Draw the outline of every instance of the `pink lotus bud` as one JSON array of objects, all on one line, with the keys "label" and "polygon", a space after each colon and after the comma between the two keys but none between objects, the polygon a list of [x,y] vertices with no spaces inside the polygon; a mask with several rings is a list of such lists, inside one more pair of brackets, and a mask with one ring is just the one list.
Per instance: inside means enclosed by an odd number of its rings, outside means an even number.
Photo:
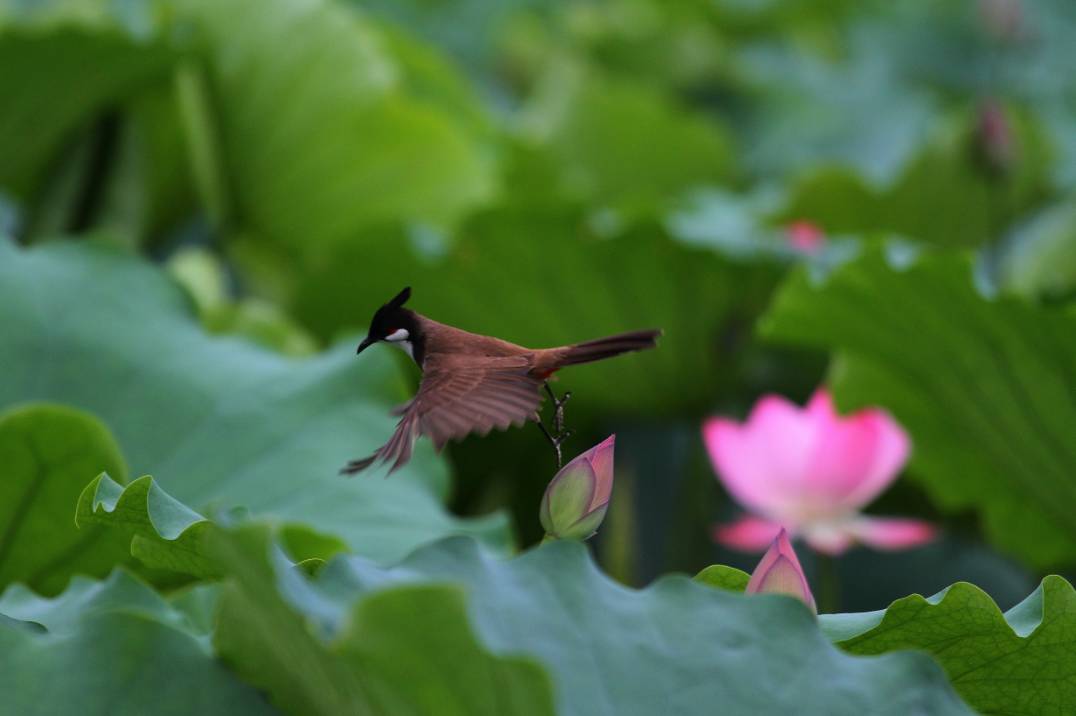
[{"label": "pink lotus bud", "polygon": [[1016,142],[1012,127],[1004,109],[997,101],[989,100],[982,102],[978,112],[977,142],[981,153],[992,170],[1005,171],[1012,166],[1017,157]]},{"label": "pink lotus bud", "polygon": [[594,534],[605,517],[613,483],[615,434],[573,459],[558,472],[548,486],[541,503],[540,520],[548,538],[585,540]]},{"label": "pink lotus bud", "polygon": [[771,593],[788,595],[803,601],[813,612],[817,613],[814,599],[797,557],[785,530],[781,529],[771,545],[752,574],[745,591],[749,593]]},{"label": "pink lotus bud", "polygon": [[816,225],[809,221],[801,220],[790,223],[786,228],[787,243],[797,250],[806,254],[813,254],[818,252],[825,246],[825,233]]},{"label": "pink lotus bud", "polygon": [[837,555],[857,541],[881,549],[902,549],[930,541],[936,532],[931,525],[917,520],[864,516],[859,511],[881,493],[898,476],[910,453],[910,440],[899,424],[887,412],[873,407],[847,415],[837,414],[828,391],[819,389],[804,409],[778,396],[765,396],[755,405],[745,423],[715,417],[703,425],[703,436],[717,475],[732,497],[752,513],[731,524],[717,526],[715,539],[733,548],[751,551],[764,549],[783,527],[804,538],[814,550]]},{"label": "pink lotus bud", "polygon": [[1012,40],[1019,39],[1023,32],[1023,9],[1021,0],[979,0],[978,6],[980,18],[983,25],[992,35],[1001,40]]}]

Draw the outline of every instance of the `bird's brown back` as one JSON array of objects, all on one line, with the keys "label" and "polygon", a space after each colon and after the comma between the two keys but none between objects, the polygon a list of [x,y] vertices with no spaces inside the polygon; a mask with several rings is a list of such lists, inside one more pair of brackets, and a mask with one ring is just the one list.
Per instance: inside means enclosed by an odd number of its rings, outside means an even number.
[{"label": "bird's brown back", "polygon": [[446,353],[477,358],[490,357],[525,356],[533,374],[546,378],[564,366],[584,363],[600,360],[627,352],[654,347],[659,330],[636,331],[565,346],[540,349],[527,348],[498,338],[473,333],[438,322],[416,313],[415,318],[420,322],[426,337],[425,354]]},{"label": "bird's brown back", "polygon": [[422,327],[426,342],[425,348],[427,355],[434,353],[449,353],[461,355],[499,357],[533,354],[537,351],[493,337],[473,333],[435,321],[419,314],[414,315]]}]

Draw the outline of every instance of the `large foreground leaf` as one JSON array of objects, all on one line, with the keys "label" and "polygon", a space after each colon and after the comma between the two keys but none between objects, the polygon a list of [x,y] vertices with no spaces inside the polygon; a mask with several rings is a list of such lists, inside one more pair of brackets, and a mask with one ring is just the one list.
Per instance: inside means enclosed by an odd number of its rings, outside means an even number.
[{"label": "large foreground leaf", "polygon": [[171,497],[145,476],[122,488],[104,475],[88,486],[79,502],[78,521],[105,524],[122,534],[133,534],[130,551],[147,565],[196,575],[226,577],[215,640],[219,652],[249,681],[266,689],[277,704],[296,714],[552,714],[552,702],[548,681],[539,666],[524,660],[494,658],[477,643],[470,630],[462,593],[455,587],[434,584],[402,588],[348,603],[348,625],[330,634],[319,627],[320,598],[312,592],[263,527],[249,526],[229,531],[218,528]]},{"label": "large foreground leaf", "polygon": [[0,599],[0,652],[5,656],[0,676],[4,712],[29,716],[77,713],[98,716],[139,716],[150,713],[165,716],[195,714],[277,714],[255,690],[237,680],[210,654],[204,636],[162,598],[123,571],[116,571],[102,583],[77,577],[63,594],[54,600],[43,599],[21,586],[11,587]]},{"label": "large foreground leaf", "polygon": [[316,593],[273,545],[264,529],[253,527],[227,533],[218,532],[210,550],[223,571],[230,575],[222,598],[215,647],[247,680],[267,690],[275,703],[291,713],[334,716],[338,714],[449,715],[553,715],[551,687],[542,669],[531,660],[490,655],[476,640],[470,628],[463,592],[456,586],[429,584],[399,587],[370,596],[340,595],[346,623],[328,632],[320,619],[326,607],[324,597]]},{"label": "large foreground leaf", "polygon": [[910,431],[915,442],[911,470],[935,499],[947,509],[981,509],[989,536],[999,545],[1039,567],[1076,562],[1076,439],[1076,315],[1059,308],[1041,307],[1008,297],[988,301],[973,286],[970,259],[964,254],[928,254],[894,263],[881,250],[869,250],[859,259],[840,268],[823,283],[812,282],[804,271],[791,279],[778,296],[762,330],[770,337],[836,350],[839,357],[832,379],[835,392],[844,408],[875,403],[889,408]]},{"label": "large foreground leaf", "polygon": [[893,603],[887,610],[864,614],[826,615],[820,617],[824,631],[846,651],[867,656],[899,649],[927,650],[940,662],[958,692],[979,712],[1013,714],[1072,713],[1076,708],[1076,594],[1070,584],[1060,577],[1050,576],[1027,599],[1004,614],[985,592],[970,584],[959,583],[927,600],[916,594]]},{"label": "large foreground leaf", "polygon": [[[389,408],[404,397],[386,355],[372,355],[357,364],[351,344],[311,359],[288,359],[240,340],[208,337],[192,318],[184,295],[157,270],[111,251],[87,245],[58,244],[24,252],[0,240],[0,322],[6,333],[0,345],[0,407],[32,400],[57,400],[99,415],[115,435],[134,473],[153,473],[166,489],[189,506],[223,508],[240,506],[277,521],[315,523],[321,531],[339,536],[358,552],[381,559],[397,559],[422,543],[452,533],[477,530],[497,540],[505,539],[502,519],[468,524],[449,517],[437,503],[447,486],[445,471],[423,445],[410,466],[390,479],[343,479],[336,472],[348,458],[368,453],[392,432]],[[73,501],[57,519],[70,520]]]},{"label": "large foreground leaf", "polygon": [[[533,668],[515,659],[490,659],[464,628],[468,614],[481,640],[496,653],[530,654],[552,670],[560,714],[704,713],[718,703],[731,712],[890,713],[967,713],[934,664],[922,655],[904,652],[869,661],[848,657],[831,647],[801,603],[778,597],[749,598],[721,592],[681,577],[666,578],[644,591],[627,590],[600,573],[581,544],[554,541],[506,562],[467,538],[456,538],[428,546],[389,570],[363,558],[338,556],[309,581],[269,540],[264,528],[250,526],[228,530],[215,528],[198,549],[228,576],[215,644],[247,679],[268,689],[280,706],[305,713],[342,713],[379,703],[390,713],[410,713],[416,704],[441,704],[444,713],[488,712],[492,704],[507,714],[549,710]],[[132,499],[130,520],[159,525],[171,533],[189,520],[173,520],[158,506]],[[181,539],[147,531],[143,535],[164,550],[176,550]],[[485,684],[492,667],[503,685]],[[453,681],[473,686],[442,692]],[[105,522],[117,518],[116,510],[99,514]],[[469,694],[471,687],[487,690],[485,695]],[[135,482],[118,499],[137,491]]]},{"label": "large foreground leaf", "polygon": [[[391,571],[357,558],[339,558],[325,567],[314,586],[325,597],[417,581],[452,581],[464,584],[470,597],[470,612],[483,639],[496,650],[532,653],[553,669],[560,714],[706,713],[717,705],[731,713],[793,712],[843,714],[964,713],[964,707],[952,694],[934,665],[921,655],[905,652],[870,661],[848,658],[831,649],[802,605],[783,598],[747,598],[700,585],[682,577],[665,578],[643,591],[628,590],[599,573],[582,544],[551,542],[508,562],[492,556],[468,539],[453,539],[424,548]],[[331,624],[340,621],[345,611],[324,611]]]},{"label": "large foreground leaf", "polygon": [[41,593],[56,594],[72,574],[79,572],[104,576],[118,557],[122,559],[126,553],[125,544],[112,532],[98,528],[78,531],[71,521],[72,507],[89,476],[103,470],[111,471],[121,481],[125,480],[126,469],[115,442],[104,426],[90,415],[60,406],[34,405],[15,409],[0,416],[0,461],[3,477],[0,481],[0,587],[16,581],[25,582]]}]

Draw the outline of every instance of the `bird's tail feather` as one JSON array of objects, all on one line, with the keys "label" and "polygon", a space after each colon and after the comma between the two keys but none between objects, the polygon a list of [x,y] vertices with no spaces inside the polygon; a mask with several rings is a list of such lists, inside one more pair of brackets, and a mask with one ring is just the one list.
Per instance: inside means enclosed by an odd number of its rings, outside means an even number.
[{"label": "bird's tail feather", "polygon": [[655,347],[657,338],[662,334],[662,330],[642,330],[624,333],[584,342],[566,347],[558,362],[563,366],[576,365],[606,359],[623,353],[647,349]]}]

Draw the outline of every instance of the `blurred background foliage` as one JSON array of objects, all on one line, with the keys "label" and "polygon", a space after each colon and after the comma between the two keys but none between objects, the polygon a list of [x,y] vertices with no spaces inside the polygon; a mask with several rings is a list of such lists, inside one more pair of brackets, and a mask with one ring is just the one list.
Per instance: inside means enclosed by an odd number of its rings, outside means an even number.
[{"label": "blurred background foliage", "polygon": [[[555,345],[634,328],[664,327],[661,350],[566,372],[557,387],[572,391],[570,455],[617,431],[617,486],[597,551],[604,569],[628,584],[720,561],[750,568],[756,557],[722,552],[709,541],[710,524],[736,511],[715,481],[699,440],[699,423],[709,413],[742,416],[761,393],[779,392],[801,401],[829,377],[842,407],[882,403],[907,425],[917,447],[910,474],[876,504],[879,512],[924,516],[945,525],[942,541],[901,555],[854,551],[837,564],[845,609],[874,609],[910,592],[930,594],[960,578],[974,581],[1007,607],[1031,591],[1039,571],[1076,566],[1071,512],[1076,503],[1075,420],[1076,158],[1075,7],[1067,0],[809,2],[805,0],[610,0],[599,2],[361,0],[0,0],[0,230],[33,252],[0,249],[5,378],[1,405],[52,399],[91,412],[116,436],[132,476],[152,471],[171,492],[198,509],[239,507],[314,529],[371,558],[390,559],[442,534],[469,530],[502,545],[509,539],[505,510],[519,546],[538,541],[537,504],[554,467],[550,449],[533,427],[465,442],[447,450],[454,486],[431,451],[391,481],[367,477],[341,485],[334,468],[387,437],[392,423],[377,417],[418,375],[400,356],[348,357],[373,310],[406,284],[414,287],[413,308],[440,320],[529,345]],[[825,232],[824,250],[808,258],[788,243],[788,225],[803,220]],[[215,343],[179,319],[185,311],[236,342]],[[281,440],[295,447],[270,468],[258,453]],[[235,455],[221,460],[223,442],[254,424]],[[153,367],[135,388],[124,377],[131,366]],[[315,496],[298,504],[288,496],[310,485]],[[70,242],[110,245],[86,254]],[[456,519],[435,507],[446,495]]]}]

